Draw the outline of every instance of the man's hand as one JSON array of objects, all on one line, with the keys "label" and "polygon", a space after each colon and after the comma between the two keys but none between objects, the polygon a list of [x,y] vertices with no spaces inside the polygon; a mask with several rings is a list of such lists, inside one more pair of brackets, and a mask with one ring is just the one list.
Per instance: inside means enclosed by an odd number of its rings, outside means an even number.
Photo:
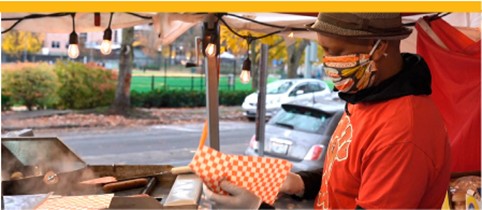
[{"label": "man's hand", "polygon": [[287,175],[287,177],[282,185],[280,189],[280,192],[291,195],[296,194],[296,195],[303,194],[305,189],[303,181],[299,175],[295,173],[289,172]]},{"label": "man's hand", "polygon": [[231,195],[222,195],[214,193],[205,186],[204,187],[204,193],[208,200],[213,201],[213,208],[220,209],[258,209],[261,204],[262,200],[257,196],[255,194],[244,188],[237,186],[225,180],[220,183],[220,188],[229,193]]}]

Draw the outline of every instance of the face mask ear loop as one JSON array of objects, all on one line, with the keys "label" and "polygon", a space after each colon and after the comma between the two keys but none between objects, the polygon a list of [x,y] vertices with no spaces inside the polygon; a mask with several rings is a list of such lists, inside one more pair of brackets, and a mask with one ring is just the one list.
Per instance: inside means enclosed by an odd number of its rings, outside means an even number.
[{"label": "face mask ear loop", "polygon": [[369,54],[370,58],[374,52],[377,48],[379,44],[381,41],[379,38],[370,52]]},{"label": "face mask ear loop", "polygon": [[[374,46],[371,50],[369,54],[371,60],[371,57],[374,52],[377,48],[381,41],[382,40],[378,39]],[[375,72],[376,72],[376,69],[370,71]],[[369,65],[373,65],[375,63],[372,63]]]}]

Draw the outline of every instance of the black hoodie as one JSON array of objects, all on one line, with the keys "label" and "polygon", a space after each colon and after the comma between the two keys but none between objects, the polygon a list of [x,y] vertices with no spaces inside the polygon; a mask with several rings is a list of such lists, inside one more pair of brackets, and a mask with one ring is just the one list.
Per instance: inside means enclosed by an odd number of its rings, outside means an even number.
[{"label": "black hoodie", "polygon": [[376,86],[361,90],[358,92],[353,94],[345,93],[339,93],[340,98],[344,100],[348,103],[355,104],[361,102],[378,102],[410,95],[431,95],[431,75],[427,65],[423,58],[418,55],[406,53],[402,53],[403,66],[401,71],[392,77],[385,80]]}]

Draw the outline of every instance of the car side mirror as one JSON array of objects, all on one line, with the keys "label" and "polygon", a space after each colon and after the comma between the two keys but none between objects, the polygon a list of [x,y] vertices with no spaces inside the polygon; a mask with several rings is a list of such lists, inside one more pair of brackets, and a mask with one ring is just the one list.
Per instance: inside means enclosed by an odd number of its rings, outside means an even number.
[{"label": "car side mirror", "polygon": [[302,90],[297,90],[296,93],[296,95],[301,95],[305,92]]}]

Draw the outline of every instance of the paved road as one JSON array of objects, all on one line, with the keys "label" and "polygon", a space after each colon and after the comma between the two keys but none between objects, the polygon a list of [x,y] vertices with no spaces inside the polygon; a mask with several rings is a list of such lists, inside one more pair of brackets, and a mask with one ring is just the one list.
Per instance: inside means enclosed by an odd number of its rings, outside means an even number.
[{"label": "paved road", "polygon": [[[174,125],[163,125],[134,128],[115,129],[104,131],[87,131],[69,133],[51,134],[50,135],[58,136],[61,140],[86,162],[90,164],[167,164],[177,166],[188,164],[192,158],[197,147],[201,133],[202,133],[203,123],[196,124]],[[220,135],[221,151],[230,154],[242,154],[247,147],[251,137],[255,132],[255,124],[246,122],[220,122]],[[35,136],[45,136],[50,134],[43,134]]]}]

